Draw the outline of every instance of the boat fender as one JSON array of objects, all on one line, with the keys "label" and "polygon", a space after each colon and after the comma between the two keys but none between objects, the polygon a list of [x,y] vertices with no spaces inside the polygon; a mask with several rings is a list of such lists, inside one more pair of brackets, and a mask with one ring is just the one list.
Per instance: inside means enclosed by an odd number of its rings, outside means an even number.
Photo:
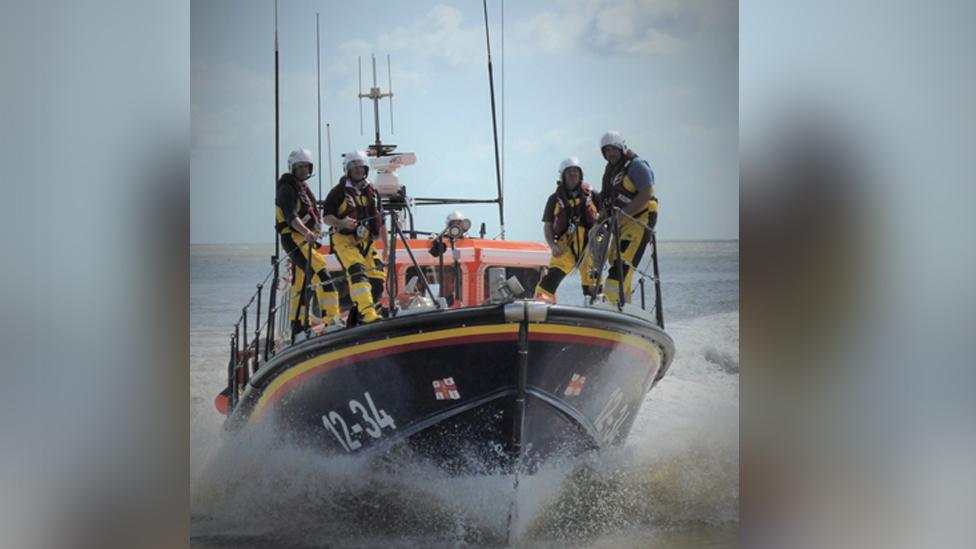
[{"label": "boat fender", "polygon": [[215,407],[220,414],[224,415],[228,415],[229,405],[230,388],[228,386],[220,393],[215,397],[214,402]]}]

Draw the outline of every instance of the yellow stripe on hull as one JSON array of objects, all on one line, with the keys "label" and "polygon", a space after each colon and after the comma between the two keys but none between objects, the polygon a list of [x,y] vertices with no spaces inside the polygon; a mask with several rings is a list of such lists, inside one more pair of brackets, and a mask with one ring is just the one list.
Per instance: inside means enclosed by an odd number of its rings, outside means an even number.
[{"label": "yellow stripe on hull", "polygon": [[280,388],[290,380],[312,369],[349,356],[382,349],[393,346],[406,345],[414,343],[468,336],[518,332],[520,326],[516,323],[450,329],[380,340],[361,345],[357,345],[314,357],[290,368],[285,372],[278,376],[266,387],[250,415],[249,423],[253,422],[267,403]]}]

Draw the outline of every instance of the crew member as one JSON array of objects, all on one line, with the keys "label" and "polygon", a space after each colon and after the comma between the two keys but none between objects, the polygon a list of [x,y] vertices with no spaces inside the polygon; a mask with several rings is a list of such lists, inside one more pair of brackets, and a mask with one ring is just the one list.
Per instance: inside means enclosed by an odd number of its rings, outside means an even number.
[{"label": "crew member", "polygon": [[536,299],[555,302],[557,289],[563,278],[578,267],[584,295],[591,296],[594,290],[594,282],[591,275],[591,257],[586,251],[588,230],[594,225],[597,209],[591,189],[583,180],[582,169],[576,157],[569,157],[560,164],[556,191],[549,198],[544,209],[543,218],[545,238],[552,252],[552,256],[547,273],[540,281],[536,289]]},{"label": "crew member", "polygon": [[[647,162],[626,146],[625,140],[620,132],[610,130],[603,135],[600,142],[602,154],[607,161],[600,194],[603,206],[600,219],[604,219],[618,209],[617,213],[620,230],[620,256],[623,260],[623,296],[625,302],[631,302],[633,272],[639,264],[650,239],[650,231],[656,224],[658,213],[658,202],[654,192],[654,174]],[[609,268],[604,291],[610,302],[618,303],[620,291],[619,275],[616,263],[617,245],[610,243]]]},{"label": "crew member", "polygon": [[306,296],[302,291],[307,263],[311,255],[311,271],[315,281],[315,290],[320,309],[314,314],[329,322],[338,323],[340,310],[338,293],[329,275],[324,257],[317,251],[317,241],[321,234],[322,218],[316,203],[316,198],[306,181],[310,178],[314,170],[311,153],[308,149],[299,149],[290,153],[288,159],[289,172],[281,175],[277,184],[276,201],[276,229],[280,236],[282,246],[292,261],[295,268],[293,279],[290,311],[293,333],[301,331],[304,327],[299,314],[299,304],[304,302]]},{"label": "crew member", "polygon": [[376,309],[384,288],[386,274],[373,241],[379,238],[386,242],[387,236],[380,199],[375,189],[367,178],[369,170],[368,157],[362,150],[343,154],[343,167],[345,174],[327,196],[324,206],[324,223],[334,228],[332,235],[332,249],[345,271],[349,284],[350,297],[357,307],[361,322],[368,323],[381,318]]}]

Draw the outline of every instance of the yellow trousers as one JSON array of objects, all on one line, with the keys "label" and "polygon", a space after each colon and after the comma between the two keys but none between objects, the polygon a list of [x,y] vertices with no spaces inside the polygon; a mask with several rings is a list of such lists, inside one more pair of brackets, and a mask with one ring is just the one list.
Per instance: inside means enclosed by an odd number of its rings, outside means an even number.
[{"label": "yellow trousers", "polygon": [[[623,271],[624,302],[630,303],[633,291],[632,282],[635,267],[639,265],[650,239],[650,232],[644,226],[625,216],[621,216],[620,229],[620,257],[624,260]],[[608,259],[609,269],[603,291],[611,303],[617,303],[620,291],[619,276],[616,263],[617,255],[617,245],[611,241]],[[653,226],[652,216],[656,219],[656,212],[646,211],[636,218],[645,225]]]},{"label": "yellow trousers", "polygon": [[373,305],[376,300],[381,296],[386,278],[386,274],[372,239],[367,238],[359,242],[354,235],[334,233],[332,237],[333,250],[345,272],[349,283],[349,291],[351,300],[356,304],[364,322],[371,322],[380,318]]},{"label": "yellow trousers", "polygon": [[554,301],[557,288],[565,276],[569,275],[577,267],[579,271],[584,295],[590,295],[595,281],[590,274],[592,262],[591,258],[586,248],[586,229],[578,226],[573,234],[566,233],[558,239],[557,243],[563,251],[562,255],[552,257],[548,267],[548,273],[540,281],[536,288],[536,295]]},{"label": "yellow trousers", "polygon": [[[292,231],[281,236],[282,245],[295,267],[290,300],[290,319],[294,322],[299,321],[299,306],[303,299],[303,289],[305,285],[305,274],[309,253],[309,245],[301,236]],[[314,286],[321,311],[316,315],[328,320],[340,314],[339,295],[328,273],[326,261],[322,254],[312,246],[311,252],[311,277],[318,282]]]}]

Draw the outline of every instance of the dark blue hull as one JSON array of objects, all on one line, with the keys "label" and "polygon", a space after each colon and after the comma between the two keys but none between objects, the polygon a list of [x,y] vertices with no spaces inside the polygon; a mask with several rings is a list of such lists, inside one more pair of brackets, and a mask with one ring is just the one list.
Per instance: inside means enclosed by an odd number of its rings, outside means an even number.
[{"label": "dark blue hull", "polygon": [[452,472],[482,472],[510,469],[516,462],[530,470],[548,460],[620,443],[627,435],[646,393],[664,374],[673,356],[673,341],[650,320],[595,308],[550,306],[535,302],[516,302],[510,304],[441,311],[394,319],[311,338],[278,354],[255,374],[227,422],[230,429],[270,427],[279,437],[326,452],[396,456],[427,460]]}]

